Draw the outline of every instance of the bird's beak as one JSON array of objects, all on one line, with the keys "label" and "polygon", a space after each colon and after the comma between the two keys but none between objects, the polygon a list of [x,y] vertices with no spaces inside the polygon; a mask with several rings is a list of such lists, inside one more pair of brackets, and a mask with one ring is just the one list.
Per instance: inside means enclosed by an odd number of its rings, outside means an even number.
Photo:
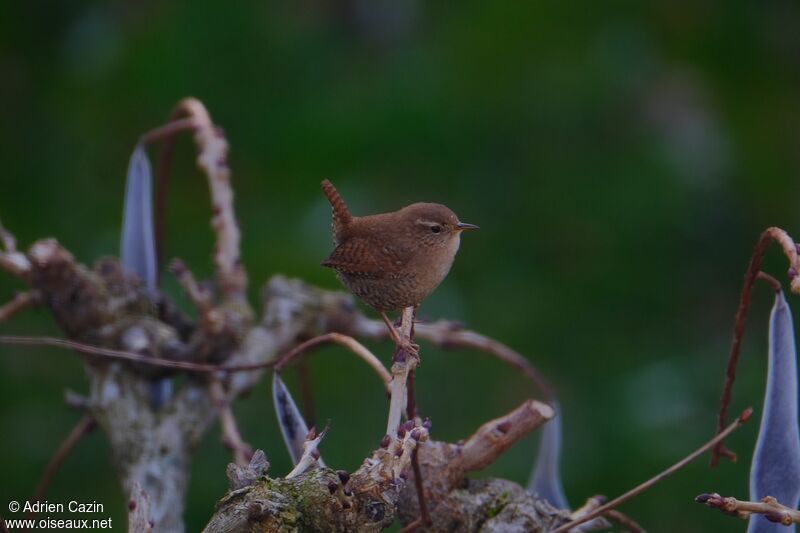
[{"label": "bird's beak", "polygon": [[478,230],[479,226],[472,224],[459,222],[457,226],[460,231],[469,230]]}]

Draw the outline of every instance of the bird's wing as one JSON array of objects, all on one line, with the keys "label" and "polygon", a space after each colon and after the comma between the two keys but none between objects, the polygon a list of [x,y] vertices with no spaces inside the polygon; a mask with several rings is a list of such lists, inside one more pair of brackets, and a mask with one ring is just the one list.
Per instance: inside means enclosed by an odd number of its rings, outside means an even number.
[{"label": "bird's wing", "polygon": [[367,238],[357,237],[351,237],[336,247],[322,265],[352,275],[375,278],[388,278],[395,277],[408,262],[411,254],[401,246],[394,244],[384,244],[376,243]]}]

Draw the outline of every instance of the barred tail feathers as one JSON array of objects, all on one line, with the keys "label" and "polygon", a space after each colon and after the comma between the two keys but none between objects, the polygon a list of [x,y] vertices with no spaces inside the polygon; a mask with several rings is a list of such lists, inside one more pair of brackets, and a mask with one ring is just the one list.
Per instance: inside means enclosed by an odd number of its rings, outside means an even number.
[{"label": "barred tail feathers", "polygon": [[349,223],[353,218],[345,202],[339,194],[337,190],[329,180],[326,179],[322,181],[321,186],[324,193],[331,205],[333,211],[334,223],[345,225]]}]

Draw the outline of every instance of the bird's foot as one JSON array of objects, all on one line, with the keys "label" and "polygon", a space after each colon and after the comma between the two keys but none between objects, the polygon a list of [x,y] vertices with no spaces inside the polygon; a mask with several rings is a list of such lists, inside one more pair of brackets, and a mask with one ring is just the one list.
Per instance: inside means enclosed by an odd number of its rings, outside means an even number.
[{"label": "bird's foot", "polygon": [[404,361],[409,357],[413,358],[419,361],[419,351],[420,347],[419,345],[408,340],[401,340],[397,344],[394,359],[395,362]]},{"label": "bird's foot", "polygon": [[386,324],[390,337],[396,346],[394,358],[395,361],[404,360],[408,357],[412,357],[419,361],[419,352],[420,346],[409,339],[402,336],[395,325],[391,322],[386,314],[381,311],[381,316]]}]

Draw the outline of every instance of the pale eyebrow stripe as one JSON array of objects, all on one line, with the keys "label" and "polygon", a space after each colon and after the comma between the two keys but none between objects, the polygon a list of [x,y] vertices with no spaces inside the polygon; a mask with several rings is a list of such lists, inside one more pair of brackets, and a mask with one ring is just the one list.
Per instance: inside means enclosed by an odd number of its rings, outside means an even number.
[{"label": "pale eyebrow stripe", "polygon": [[422,219],[418,219],[414,222],[417,224],[428,226],[433,227],[431,226],[436,226],[440,225],[440,223],[432,221]]}]

